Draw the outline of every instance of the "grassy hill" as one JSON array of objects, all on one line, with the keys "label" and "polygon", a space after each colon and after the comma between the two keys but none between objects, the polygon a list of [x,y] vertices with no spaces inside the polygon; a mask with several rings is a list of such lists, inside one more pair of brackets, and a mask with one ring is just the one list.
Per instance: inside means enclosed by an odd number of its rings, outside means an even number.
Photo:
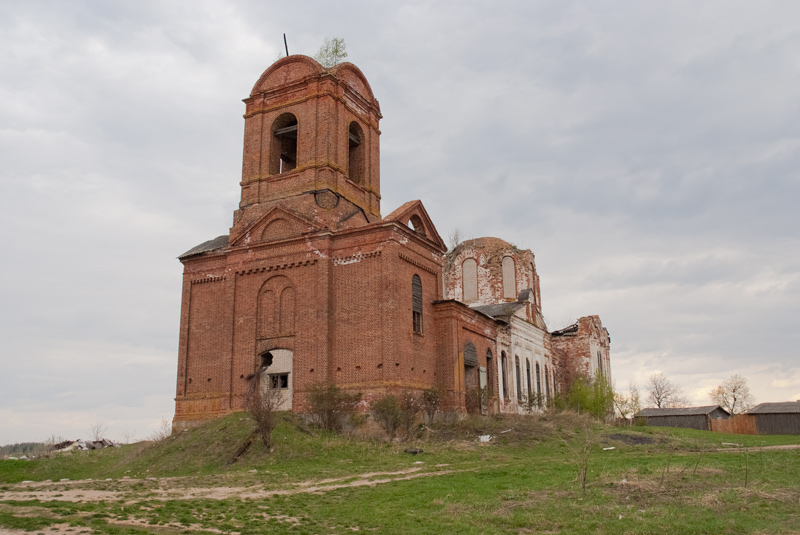
[{"label": "grassy hill", "polygon": [[[236,462],[231,462],[254,426],[246,415],[234,414],[156,443],[143,443],[95,451],[80,451],[32,461],[0,461],[0,526],[19,530],[66,524],[97,533],[352,533],[355,529],[391,533],[799,533],[800,450],[760,448],[800,442],[799,436],[741,436],[668,428],[616,428],[599,425],[571,412],[541,416],[478,418],[434,426],[412,441],[400,443],[320,432],[292,415],[286,415],[274,432],[274,451],[269,454],[257,440]],[[489,443],[478,442],[479,435],[491,435]],[[422,449],[418,455],[406,454],[405,449]],[[737,443],[744,447],[726,447],[722,443]]]}]

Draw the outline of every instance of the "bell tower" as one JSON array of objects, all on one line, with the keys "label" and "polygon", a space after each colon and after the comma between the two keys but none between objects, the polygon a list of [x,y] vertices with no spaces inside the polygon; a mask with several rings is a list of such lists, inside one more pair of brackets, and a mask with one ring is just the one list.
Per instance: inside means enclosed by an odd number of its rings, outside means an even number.
[{"label": "bell tower", "polygon": [[379,131],[380,108],[364,75],[350,62],[326,69],[313,59],[302,55],[292,55],[277,61],[264,72],[245,101],[246,107],[240,208],[235,212],[231,238],[242,232],[261,216],[277,205],[321,226],[336,229],[361,225],[380,220],[380,192]]}]

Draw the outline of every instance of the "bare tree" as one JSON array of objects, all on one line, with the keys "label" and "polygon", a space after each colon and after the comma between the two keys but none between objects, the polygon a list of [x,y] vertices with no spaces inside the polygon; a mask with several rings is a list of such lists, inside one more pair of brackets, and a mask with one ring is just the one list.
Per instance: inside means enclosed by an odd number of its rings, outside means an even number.
[{"label": "bare tree", "polygon": [[641,408],[640,396],[637,386],[630,382],[628,394],[616,391],[614,393],[614,406],[622,418],[628,419],[638,412]]},{"label": "bare tree", "polygon": [[647,398],[655,407],[659,408],[682,407],[687,405],[688,401],[684,396],[680,387],[674,384],[665,377],[662,373],[651,375],[647,386],[648,394]]},{"label": "bare tree", "polygon": [[334,67],[347,57],[346,46],[344,39],[340,38],[330,38],[326,37],[322,46],[314,57],[323,67],[328,68]]},{"label": "bare tree", "polygon": [[458,245],[464,241],[464,236],[463,232],[460,228],[456,227],[448,233],[448,252],[455,250]]},{"label": "bare tree", "polygon": [[754,404],[754,398],[750,392],[745,378],[741,375],[735,374],[718,386],[712,390],[709,394],[710,399],[733,415],[739,413],[749,410]]}]

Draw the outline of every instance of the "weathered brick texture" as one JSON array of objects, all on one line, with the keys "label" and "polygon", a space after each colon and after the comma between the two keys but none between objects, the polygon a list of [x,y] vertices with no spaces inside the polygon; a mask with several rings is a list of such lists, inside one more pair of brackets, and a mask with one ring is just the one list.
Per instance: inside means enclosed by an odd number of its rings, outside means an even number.
[{"label": "weathered brick texture", "polygon": [[[465,412],[470,392],[484,386],[486,393],[476,411],[523,411],[520,392],[535,394],[536,379],[527,380],[527,368],[551,374],[549,398],[556,389],[551,341],[542,317],[539,282],[532,253],[493,238],[471,240],[449,253],[420,201],[409,201],[384,218],[380,212],[379,137],[380,108],[364,75],[349,62],[327,70],[305,56],[291,56],[274,63],[256,83],[246,103],[241,197],[229,234],[199,245],[180,257],[184,270],[174,428],[181,428],[244,407],[253,375],[260,373],[265,383],[285,390],[285,405],[296,411],[307,410],[306,394],[314,383],[332,382],[350,391],[363,393],[366,403],[387,392],[443,387],[447,411]],[[475,259],[477,295],[464,303],[462,264],[468,258]],[[421,284],[421,317],[414,318],[412,280],[416,276]],[[514,365],[518,356],[524,370],[518,381]],[[573,351],[563,339],[557,347]],[[499,304],[509,309],[490,309]],[[505,354],[506,370],[500,365]]]}]

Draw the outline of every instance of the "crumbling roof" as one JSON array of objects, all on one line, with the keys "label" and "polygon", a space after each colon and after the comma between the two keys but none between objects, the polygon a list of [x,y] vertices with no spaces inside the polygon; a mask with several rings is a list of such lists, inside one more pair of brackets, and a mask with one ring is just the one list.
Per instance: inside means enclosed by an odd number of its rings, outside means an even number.
[{"label": "crumbling roof", "polygon": [[633,416],[637,417],[677,416],[692,415],[707,415],[719,409],[728,414],[730,413],[718,405],[711,406],[690,407],[668,408],[644,408]]},{"label": "crumbling roof", "polygon": [[507,303],[501,303],[471,307],[475,310],[493,318],[502,319],[509,318],[515,314],[519,309],[527,306],[523,303],[515,302],[511,302]]},{"label": "crumbling roof", "polygon": [[800,413],[800,400],[787,402],[772,402],[762,403],[747,411],[748,414],[777,414],[796,413]]},{"label": "crumbling roof", "polygon": [[226,234],[204,242],[196,246],[179,256],[178,258],[182,259],[199,254],[219,250],[228,246],[228,235]]},{"label": "crumbling roof", "polygon": [[553,336],[560,336],[571,335],[577,333],[579,328],[578,322],[562,329],[554,331],[550,334]]}]

